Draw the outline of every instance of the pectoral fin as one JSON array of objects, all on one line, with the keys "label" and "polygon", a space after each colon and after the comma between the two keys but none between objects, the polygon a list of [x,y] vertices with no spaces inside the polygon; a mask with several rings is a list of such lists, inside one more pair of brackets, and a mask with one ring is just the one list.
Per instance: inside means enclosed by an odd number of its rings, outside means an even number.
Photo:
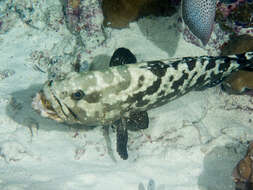
[{"label": "pectoral fin", "polygon": [[125,160],[128,158],[127,146],[128,138],[128,129],[131,130],[135,131],[137,130],[144,129],[148,128],[149,122],[149,120],[148,115],[146,111],[141,111],[143,112],[134,112],[130,113],[129,117],[125,118],[122,118],[114,123],[113,125],[116,127],[117,151],[121,158]]},{"label": "pectoral fin", "polygon": [[148,128],[149,123],[149,119],[148,115],[146,111],[141,111],[143,112],[132,112],[130,113],[130,117],[126,119],[127,130],[128,129],[132,131],[136,131],[141,129],[145,129]]},{"label": "pectoral fin", "polygon": [[216,7],[216,1],[218,0],[183,0],[182,3],[182,16],[185,23],[189,28],[192,33],[202,41],[203,45],[206,45],[210,38],[212,31],[214,22]]}]

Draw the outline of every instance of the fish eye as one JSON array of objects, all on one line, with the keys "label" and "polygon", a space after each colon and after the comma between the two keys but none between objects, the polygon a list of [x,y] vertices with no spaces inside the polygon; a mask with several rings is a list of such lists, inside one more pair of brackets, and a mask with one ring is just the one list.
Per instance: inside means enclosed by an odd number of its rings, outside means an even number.
[{"label": "fish eye", "polygon": [[79,100],[83,98],[85,94],[84,93],[82,90],[79,90],[74,93],[72,93],[71,98],[74,100]]}]

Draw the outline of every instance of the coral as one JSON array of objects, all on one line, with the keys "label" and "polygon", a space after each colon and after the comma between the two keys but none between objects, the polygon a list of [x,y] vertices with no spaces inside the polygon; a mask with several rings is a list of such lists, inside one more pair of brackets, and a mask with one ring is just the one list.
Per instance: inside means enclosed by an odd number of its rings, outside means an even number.
[{"label": "coral", "polygon": [[[35,40],[34,36],[39,36],[39,40],[44,38],[48,38],[47,43],[42,43],[39,41],[38,46],[35,47],[30,54],[30,60],[34,69],[44,73],[49,73],[49,78],[59,77],[66,73],[74,70],[78,71],[87,69],[88,63],[92,58],[91,54],[94,49],[103,44],[106,38],[102,26],[103,16],[99,1],[95,0],[62,0],[58,1],[52,0],[41,1],[37,0],[0,0],[0,34],[3,34],[11,30],[12,27],[17,23],[21,26],[23,31],[26,30],[30,32],[26,37],[32,40]],[[8,74],[4,71],[0,71],[0,79],[5,78]],[[32,30],[27,30],[28,28],[32,28]],[[35,33],[41,33],[39,35]]]},{"label": "coral", "polygon": [[235,34],[230,36],[230,40],[228,42],[224,43],[222,47],[221,48],[221,55],[225,55],[240,54],[249,51],[253,51],[253,36],[247,35],[248,34],[240,35],[239,36]]},{"label": "coral", "polygon": [[[234,73],[225,80],[222,85],[223,89],[227,92],[231,94],[247,94],[252,95],[253,91],[253,72],[251,71],[239,71],[235,73]],[[243,35],[239,36],[235,35],[232,35],[227,43],[225,43],[221,50],[221,55],[225,55],[238,54],[249,51],[253,51],[253,37],[248,35]]]},{"label": "coral", "polygon": [[222,85],[223,85],[223,89],[227,92],[231,94],[245,94],[243,93],[251,94],[250,90],[253,90],[253,72],[249,71],[239,71],[235,73],[234,73],[225,80]]},{"label": "coral", "polygon": [[165,0],[167,1],[161,0],[103,0],[102,3],[102,8],[104,17],[104,21],[103,22],[105,26],[109,26],[115,28],[122,28],[127,27],[130,22],[134,21],[143,16],[151,15],[160,16],[170,16],[175,13],[176,9],[174,8],[179,4],[179,0]]},{"label": "coral", "polygon": [[253,164],[253,159],[252,161],[253,155],[253,143],[251,142],[248,148],[247,154],[245,156],[242,160],[241,159],[235,168],[234,167],[233,174],[234,181],[236,184],[236,189],[239,190],[249,190],[253,189],[253,170],[252,172]]},{"label": "coral", "polygon": [[57,1],[50,0],[46,3],[36,0],[32,1],[28,0],[20,0],[16,1],[10,0],[4,0],[0,2],[0,34],[9,31],[19,19],[26,25],[38,30],[48,29],[52,29],[58,32],[63,26],[63,15],[61,11],[61,6]]},{"label": "coral", "polygon": [[222,28],[222,29],[226,31],[231,32],[238,34],[246,34],[244,33],[252,34],[253,32],[253,2],[248,0],[237,0],[237,1],[227,4],[219,2],[217,6],[216,17],[216,22],[218,22]]},{"label": "coral", "polygon": [[80,41],[80,44],[88,50],[95,48],[100,45],[105,41],[105,37],[102,26],[103,18],[103,16],[101,8],[99,3],[95,0],[86,1],[74,0],[62,0],[62,2],[64,9],[64,13],[67,26],[70,32],[78,37]]}]

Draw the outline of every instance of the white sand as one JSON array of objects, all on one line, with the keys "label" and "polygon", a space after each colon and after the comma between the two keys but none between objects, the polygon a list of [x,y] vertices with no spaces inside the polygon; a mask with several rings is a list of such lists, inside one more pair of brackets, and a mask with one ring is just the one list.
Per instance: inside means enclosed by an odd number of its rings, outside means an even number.
[{"label": "white sand", "polygon": [[[150,124],[149,129],[137,132],[130,132],[129,149],[129,159],[125,161],[121,160],[115,150],[115,132],[109,129],[109,139],[102,127],[89,130],[72,128],[41,117],[31,109],[32,98],[47,78],[46,74],[33,70],[29,55],[34,51],[51,51],[56,43],[62,43],[63,38],[61,34],[48,31],[38,31],[31,28],[19,21],[12,30],[5,34],[0,36],[0,70],[11,69],[15,71],[14,75],[0,81],[0,190],[99,190],[103,189],[118,190],[141,190],[145,189],[154,190],[226,190],[233,189],[231,172],[236,163],[242,158],[246,148],[245,142],[252,139],[253,129],[250,120],[252,113],[246,106],[253,108],[252,98],[244,96],[229,96],[225,94],[217,87],[200,92],[193,92],[167,105],[149,112],[150,118]],[[92,56],[103,54],[110,56],[117,47],[126,47],[136,54],[138,60],[164,59],[169,57],[192,56],[205,55],[206,51],[184,41],[181,35],[175,28],[175,20],[172,18],[146,19],[131,24],[129,29],[113,30],[110,37],[105,44],[92,52]],[[100,58],[97,62],[106,61]],[[147,187],[148,182],[152,183]]]}]

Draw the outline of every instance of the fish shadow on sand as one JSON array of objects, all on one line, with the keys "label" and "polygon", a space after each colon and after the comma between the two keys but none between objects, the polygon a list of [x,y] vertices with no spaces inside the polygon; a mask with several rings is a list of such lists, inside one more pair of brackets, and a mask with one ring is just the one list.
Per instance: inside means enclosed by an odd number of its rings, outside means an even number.
[{"label": "fish shadow on sand", "polygon": [[52,120],[45,118],[44,118],[37,113],[32,107],[32,100],[36,93],[41,89],[43,84],[40,85],[33,85],[26,89],[18,91],[11,93],[11,99],[6,109],[6,114],[16,122],[21,125],[26,127],[31,130],[34,130],[30,128],[36,126],[40,129],[38,130],[51,131],[69,131],[69,127],[74,127],[78,129],[86,130],[90,130],[94,128],[95,127],[84,127],[80,125],[68,125],[62,124]]},{"label": "fish shadow on sand", "polygon": [[109,67],[109,63],[110,63],[111,56],[106,55],[102,54],[100,55],[98,55],[94,57],[90,65],[89,70],[101,70],[105,69]]},{"label": "fish shadow on sand", "polygon": [[[33,98],[37,92],[41,89],[43,84],[39,85],[33,85],[28,88],[24,90],[16,91],[11,94],[11,99],[6,109],[6,114],[16,122],[22,126],[27,128],[27,131],[30,131],[32,137],[39,134],[41,130],[49,132],[52,131],[64,132],[68,133],[71,129],[75,131],[83,132],[95,129],[102,126],[89,127],[77,124],[73,125],[58,123],[57,122],[43,117],[38,114],[32,107],[32,102]],[[116,161],[112,148],[112,143],[109,137],[109,131],[108,127],[103,130],[103,133],[105,140],[109,156],[115,163]]]},{"label": "fish shadow on sand", "polygon": [[[148,17],[144,19],[140,19],[137,23],[141,32],[142,32],[145,37],[163,51],[167,52],[168,56],[170,57],[174,55],[177,49],[179,41],[180,36],[180,32],[178,31],[178,27],[180,27],[181,23],[175,23],[173,19],[171,17],[170,20],[172,22],[168,22],[168,18],[167,20],[166,17]],[[176,13],[173,17],[174,17],[178,16],[177,15]]]},{"label": "fish shadow on sand", "polygon": [[232,176],[232,173],[233,169],[236,165],[240,159],[242,159],[245,154],[247,150],[247,145],[240,144],[239,142],[234,142],[236,143],[227,144],[223,146],[219,146],[215,147],[209,152],[207,154],[204,159],[204,167],[202,172],[198,180],[199,189],[202,190],[229,190],[227,189],[233,190],[234,188],[234,184]]}]

